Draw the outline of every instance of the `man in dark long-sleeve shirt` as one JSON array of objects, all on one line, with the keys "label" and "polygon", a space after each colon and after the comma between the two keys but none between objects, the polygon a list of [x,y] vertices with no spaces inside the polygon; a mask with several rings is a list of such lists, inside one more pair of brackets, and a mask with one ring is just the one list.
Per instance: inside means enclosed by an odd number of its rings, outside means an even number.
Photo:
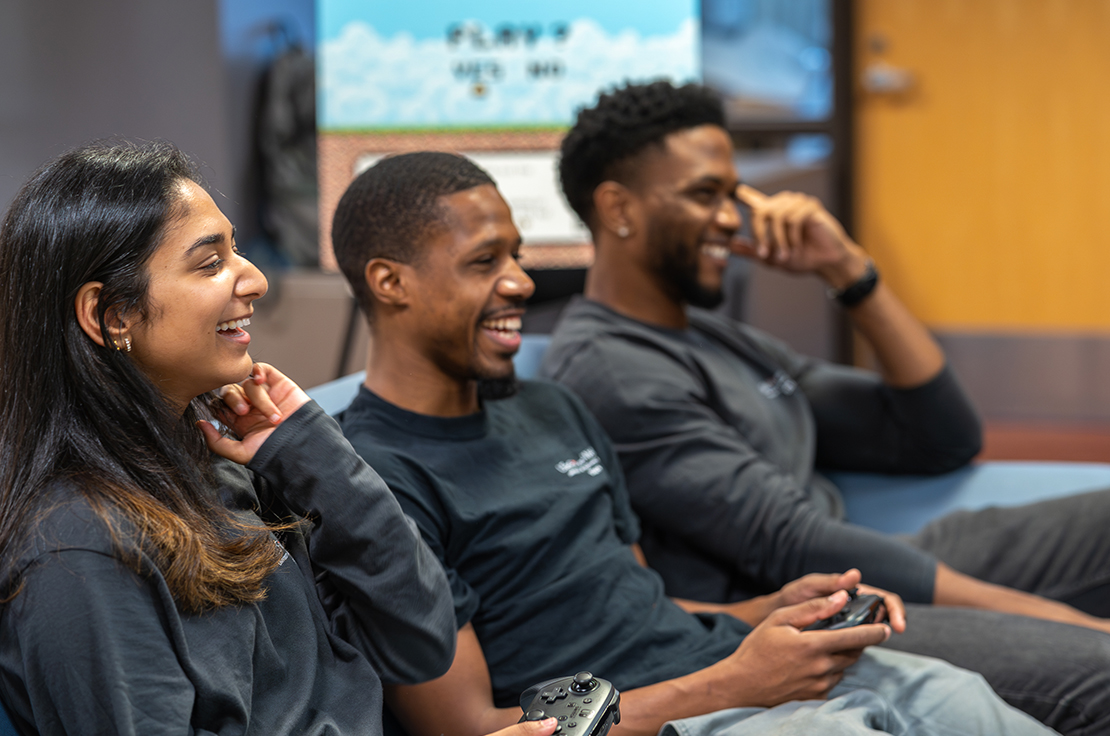
[{"label": "man in dark long-sleeve shirt", "polygon": [[[582,113],[564,142],[560,171],[565,195],[595,237],[596,260],[587,278],[586,298],[570,305],[555,333],[541,372],[572,387],[596,414],[618,449],[635,509],[643,521],[642,545],[651,565],[663,574],[670,594],[722,601],[750,598],[807,572],[858,566],[867,579],[924,606],[911,608],[912,627],[887,645],[931,654],[980,670],[1004,697],[1067,733],[1099,733],[1092,720],[1109,717],[1110,703],[1096,702],[1108,683],[1095,683],[1110,663],[1110,627],[1102,617],[1110,613],[1110,545],[1101,531],[1110,519],[1110,494],[1093,494],[1017,510],[956,515],[929,528],[911,544],[845,523],[837,489],[815,472],[815,466],[894,472],[939,472],[963,465],[979,450],[979,423],[929,333],[882,282],[868,256],[814,198],[788,193],[769,198],[739,183],[719,101],[703,89],[658,83],[616,90]],[[730,252],[750,256],[778,269],[821,277],[877,354],[882,376],[805,359],[766,335],[699,309],[720,301],[721,277]],[[752,207],[755,242],[740,241],[738,199]],[[1083,613],[1059,601],[1083,603]],[[1074,667],[1075,656],[1090,666]]]}]

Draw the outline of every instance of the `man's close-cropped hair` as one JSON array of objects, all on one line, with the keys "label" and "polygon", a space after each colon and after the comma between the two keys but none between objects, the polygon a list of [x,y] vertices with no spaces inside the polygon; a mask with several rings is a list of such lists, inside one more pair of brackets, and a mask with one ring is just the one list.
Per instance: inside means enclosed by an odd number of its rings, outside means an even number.
[{"label": "man's close-cropped hair", "polygon": [[601,94],[596,105],[579,112],[575,123],[562,142],[559,169],[562,188],[568,203],[589,228],[593,212],[593,192],[603,181],[612,180],[627,184],[622,178],[629,174],[624,164],[649,146],[660,144],[665,137],[674,132],[707,124],[726,127],[720,96],[702,85],[692,84],[677,87],[665,80],[646,84],[632,84]]},{"label": "man's close-cropped hair", "polygon": [[365,266],[372,258],[384,258],[410,264],[419,256],[419,241],[426,237],[434,226],[443,222],[444,212],[439,201],[441,197],[494,182],[488,174],[467,158],[452,153],[424,151],[387,157],[360,174],[351,184],[341,198],[333,218],[332,239],[337,262],[367,317],[371,315],[371,297],[365,278]]}]

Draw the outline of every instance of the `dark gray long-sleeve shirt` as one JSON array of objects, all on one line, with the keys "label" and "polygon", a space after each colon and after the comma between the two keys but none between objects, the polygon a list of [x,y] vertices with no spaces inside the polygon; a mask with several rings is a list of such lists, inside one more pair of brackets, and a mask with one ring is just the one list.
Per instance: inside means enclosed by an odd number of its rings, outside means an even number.
[{"label": "dark gray long-sleeve shirt", "polygon": [[136,546],[126,524],[119,542],[139,556],[142,575],[125,565],[107,527],[75,489],[62,482],[48,490],[58,504],[41,519],[18,569],[22,590],[0,612],[0,689],[15,723],[24,731],[48,734],[381,734],[382,681],[404,683],[424,682],[445,672],[454,657],[455,627],[452,603],[444,572],[384,483],[352,450],[333,421],[312,402],[285,420],[259,450],[248,469],[217,458],[216,470],[222,501],[248,520],[288,521],[291,512],[312,519],[308,533],[286,532],[275,538],[289,554],[265,582],[267,597],[258,604],[222,607],[199,615],[179,611],[158,568]]},{"label": "dark gray long-sleeve shirt", "polygon": [[816,467],[897,473],[942,472],[966,463],[979,449],[980,428],[974,411],[948,369],[923,386],[907,390],[892,389],[872,373],[805,358],[761,332],[702,310],[690,309],[690,328],[680,331],[658,328],[628,319],[599,304],[581,298],[568,307],[556,329],[540,373],[570,386],[596,415],[616,445],[636,511],[643,523],[642,545],[651,565],[662,573],[670,595],[700,600],[735,600],[771,591],[808,572],[836,572],[859,566],[866,582],[895,591],[911,602],[932,602],[935,559],[901,541],[845,522],[839,494],[831,483],[814,471]]}]

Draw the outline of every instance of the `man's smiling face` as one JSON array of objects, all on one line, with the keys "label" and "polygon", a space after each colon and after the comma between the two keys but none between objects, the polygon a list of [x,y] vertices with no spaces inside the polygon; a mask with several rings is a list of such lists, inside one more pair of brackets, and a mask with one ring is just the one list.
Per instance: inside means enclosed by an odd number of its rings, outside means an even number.
[{"label": "man's smiling face", "polygon": [[483,185],[442,197],[443,222],[432,229],[427,242],[419,246],[420,254],[409,270],[412,296],[408,324],[420,334],[413,335],[423,353],[445,374],[457,380],[511,380],[514,376],[512,359],[521,344],[520,332],[524,301],[533,293],[534,284],[517,262],[521,240],[507,204],[493,185]]},{"label": "man's smiling face", "polygon": [[703,125],[673,133],[664,138],[662,145],[646,151],[638,168],[635,185],[631,188],[642,201],[646,215],[647,252],[653,274],[675,298],[695,306],[713,307],[722,301],[723,274],[727,265],[731,240],[743,224],[735,198],[738,177],[733,161],[733,147],[727,132],[716,125]]}]

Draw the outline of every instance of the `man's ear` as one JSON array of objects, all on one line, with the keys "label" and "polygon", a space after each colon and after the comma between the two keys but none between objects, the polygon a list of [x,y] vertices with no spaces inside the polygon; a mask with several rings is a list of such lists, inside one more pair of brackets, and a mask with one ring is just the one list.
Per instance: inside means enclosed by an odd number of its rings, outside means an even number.
[{"label": "man's ear", "polygon": [[608,180],[598,185],[594,190],[593,197],[596,222],[601,229],[621,239],[633,236],[638,232],[637,202],[635,197],[629,189],[619,182]]},{"label": "man's ear", "polygon": [[[116,349],[122,349],[128,336],[126,323],[112,316],[106,320],[109,324],[109,335],[104,335],[101,330],[98,315],[99,301],[103,286],[102,282],[86,282],[78,291],[75,300],[75,310],[77,320],[82,329],[96,344]],[[117,322],[119,327],[111,326],[111,322]]]},{"label": "man's ear", "polygon": [[373,258],[366,264],[364,275],[369,291],[375,300],[386,305],[397,307],[405,306],[408,302],[404,264],[386,258]]}]

